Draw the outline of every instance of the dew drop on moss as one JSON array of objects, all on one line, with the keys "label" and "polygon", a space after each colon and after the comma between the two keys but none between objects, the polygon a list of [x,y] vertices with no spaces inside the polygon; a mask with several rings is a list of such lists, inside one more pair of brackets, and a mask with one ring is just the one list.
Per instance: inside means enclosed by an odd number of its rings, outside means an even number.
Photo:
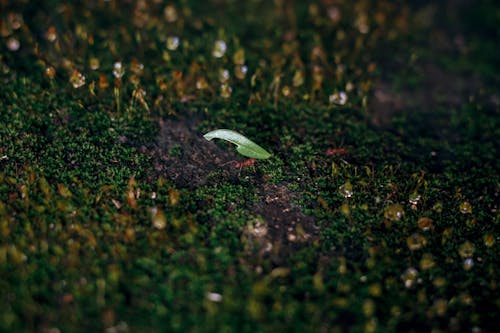
[{"label": "dew drop on moss", "polygon": [[9,25],[13,30],[17,30],[21,28],[23,24],[23,18],[21,14],[15,13],[9,13],[8,17],[8,21]]},{"label": "dew drop on moss", "polygon": [[45,74],[49,79],[53,79],[55,76],[56,75],[56,71],[54,67],[50,66],[45,69]]},{"label": "dew drop on moss", "polygon": [[437,299],[434,304],[433,306],[434,310],[438,316],[443,316],[446,314],[448,303],[445,299]]},{"label": "dew drop on moss", "polygon": [[223,57],[226,52],[227,48],[226,42],[222,40],[217,40],[214,44],[212,55],[217,58],[219,58]]},{"label": "dew drop on moss", "polygon": [[432,219],[431,219],[427,217],[421,217],[417,222],[418,227],[423,231],[427,231],[433,228],[433,224]]},{"label": "dew drop on moss", "polygon": [[490,247],[492,247],[495,243],[495,238],[493,234],[489,233],[483,236],[483,239],[485,246]]},{"label": "dew drop on moss", "polygon": [[417,283],[418,272],[415,268],[411,267],[410,266],[401,276],[401,278],[406,288],[410,288],[415,285],[416,281]]},{"label": "dew drop on moss", "polygon": [[206,296],[209,301],[216,302],[221,302],[222,300],[222,295],[218,293],[208,292],[206,295]]},{"label": "dew drop on moss", "polygon": [[388,206],[387,206],[384,211],[384,217],[389,220],[392,221],[400,221],[404,216],[404,210],[401,204],[393,204]]},{"label": "dew drop on moss", "polygon": [[20,41],[16,38],[12,37],[8,39],[6,44],[9,51],[13,51],[14,52],[19,50],[21,45]]},{"label": "dew drop on moss", "polygon": [[76,89],[77,89],[85,85],[85,76],[78,71],[76,70],[74,70],[70,76],[70,78],[69,80],[72,86]]},{"label": "dew drop on moss", "polygon": [[465,241],[459,248],[459,255],[463,258],[470,258],[473,256],[475,249],[475,248],[474,244],[469,241]]},{"label": "dew drop on moss", "polygon": [[470,203],[466,201],[464,201],[459,205],[459,209],[462,214],[471,214],[472,212],[472,207]]},{"label": "dew drop on moss", "polygon": [[407,244],[408,248],[412,251],[418,250],[425,246],[427,242],[426,238],[421,235],[417,233],[415,233],[413,234],[407,238]]},{"label": "dew drop on moss", "polygon": [[166,41],[166,45],[167,49],[173,51],[177,50],[180,41],[178,37],[176,36],[169,36]]},{"label": "dew drop on moss", "polygon": [[371,299],[366,299],[363,303],[362,307],[363,313],[366,317],[369,317],[373,315],[375,311],[375,302]]},{"label": "dew drop on moss", "polygon": [[166,219],[164,213],[160,210],[157,208],[155,207],[151,210],[152,214],[152,223],[155,228],[160,230],[165,228],[166,226]]},{"label": "dew drop on moss", "polygon": [[144,64],[140,62],[136,59],[131,60],[130,69],[134,74],[139,75],[140,75],[143,73],[144,69]]},{"label": "dew drop on moss", "polygon": [[235,68],[234,72],[236,77],[241,80],[244,79],[248,71],[248,70],[247,66],[243,65],[236,65]]},{"label": "dew drop on moss", "polygon": [[230,97],[232,93],[232,88],[227,84],[225,83],[221,85],[220,90],[220,96],[224,98],[228,98]]},{"label": "dew drop on moss", "polygon": [[167,5],[164,10],[164,16],[167,22],[171,23],[177,21],[178,17],[178,13],[175,6],[173,5]]},{"label": "dew drop on moss", "polygon": [[54,26],[50,26],[47,30],[46,34],[45,35],[46,39],[50,42],[55,42],[57,39],[57,32]]},{"label": "dew drop on moss", "polygon": [[223,84],[228,82],[230,78],[230,74],[228,70],[226,69],[220,69],[218,75],[219,73],[218,77],[220,82],[223,83]]},{"label": "dew drop on moss", "polygon": [[91,57],[89,61],[89,67],[90,69],[95,71],[95,70],[99,69],[100,65],[100,62],[98,58],[94,57]]},{"label": "dew drop on moss", "polygon": [[468,271],[473,268],[474,262],[472,258],[468,258],[463,261],[463,266],[464,270]]},{"label": "dew drop on moss", "polygon": [[245,54],[244,49],[240,48],[233,54],[233,61],[235,65],[244,65],[245,61]]},{"label": "dew drop on moss", "polygon": [[121,62],[115,62],[113,68],[113,74],[117,79],[121,79],[125,73],[125,71]]},{"label": "dew drop on moss", "polygon": [[424,271],[430,269],[435,266],[435,262],[433,257],[432,254],[428,253],[424,253],[419,263],[420,269]]},{"label": "dew drop on moss", "polygon": [[201,90],[205,90],[209,88],[209,86],[206,78],[204,77],[198,77],[196,81],[196,89]]},{"label": "dew drop on moss", "polygon": [[349,180],[344,184],[339,187],[339,193],[345,198],[351,198],[353,194],[353,190],[351,182]]},{"label": "dew drop on moss", "polygon": [[285,85],[282,89],[282,91],[281,91],[283,96],[287,97],[289,96],[291,92],[290,87]]},{"label": "dew drop on moss", "polygon": [[172,206],[176,206],[178,204],[180,196],[180,192],[176,189],[170,189],[168,194],[170,203]]},{"label": "dew drop on moss", "polygon": [[329,102],[333,104],[341,105],[345,105],[347,103],[348,97],[347,99],[347,94],[343,91],[339,92],[337,92],[329,96]]},{"label": "dew drop on moss", "polygon": [[411,205],[412,209],[417,209],[418,203],[420,202],[421,196],[421,195],[416,192],[415,192],[410,195],[408,200]]}]

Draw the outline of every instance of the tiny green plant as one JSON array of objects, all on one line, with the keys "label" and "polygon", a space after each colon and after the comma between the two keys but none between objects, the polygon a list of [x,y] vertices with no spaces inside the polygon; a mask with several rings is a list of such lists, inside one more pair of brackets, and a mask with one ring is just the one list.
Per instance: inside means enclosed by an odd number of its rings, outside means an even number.
[{"label": "tiny green plant", "polygon": [[215,138],[221,139],[232,143],[237,146],[236,150],[242,155],[250,158],[259,159],[265,159],[270,158],[271,154],[261,147],[249,139],[242,135],[234,131],[226,129],[216,129],[218,130],[211,131],[205,134],[204,138],[209,141]]}]

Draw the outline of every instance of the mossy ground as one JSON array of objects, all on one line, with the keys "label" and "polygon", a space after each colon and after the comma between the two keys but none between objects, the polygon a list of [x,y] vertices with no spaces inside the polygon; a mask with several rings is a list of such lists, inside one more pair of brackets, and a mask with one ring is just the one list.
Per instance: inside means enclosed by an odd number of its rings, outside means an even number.
[{"label": "mossy ground", "polygon": [[[0,332],[146,332],[272,332],[355,332],[494,331],[500,303],[497,280],[500,270],[498,228],[499,161],[498,72],[499,6],[493,1],[406,2],[402,1],[92,1],[72,2],[48,1],[0,1]],[[202,134],[217,127],[238,130],[273,153],[273,157],[240,171],[227,162],[241,159],[230,145],[204,141]]]}]

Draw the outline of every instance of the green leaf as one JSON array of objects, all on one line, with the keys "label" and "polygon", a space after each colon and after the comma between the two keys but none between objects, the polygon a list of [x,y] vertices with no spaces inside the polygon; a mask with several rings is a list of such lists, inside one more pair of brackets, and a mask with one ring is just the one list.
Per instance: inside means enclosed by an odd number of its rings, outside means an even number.
[{"label": "green leaf", "polygon": [[248,157],[258,159],[265,159],[270,158],[271,154],[261,147],[255,143],[244,136],[234,131],[226,129],[218,129],[213,131],[209,132],[204,135],[204,138],[210,141],[215,138],[225,140],[234,144],[237,146],[236,150],[242,155]]}]

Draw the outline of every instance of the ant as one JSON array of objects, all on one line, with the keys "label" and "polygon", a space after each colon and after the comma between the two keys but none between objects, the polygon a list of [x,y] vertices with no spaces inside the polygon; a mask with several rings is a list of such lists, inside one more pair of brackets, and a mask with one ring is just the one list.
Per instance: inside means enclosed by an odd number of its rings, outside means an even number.
[{"label": "ant", "polygon": [[230,161],[226,163],[222,164],[222,166],[232,163],[235,163],[235,168],[239,168],[239,173],[244,168],[251,166],[257,162],[258,161],[254,158],[251,158],[244,161],[240,162],[239,162],[235,160]]},{"label": "ant", "polygon": [[340,144],[340,147],[336,148],[330,148],[325,151],[325,156],[331,156],[344,155],[348,154],[348,150],[345,148],[343,148],[343,139]]},{"label": "ant", "polygon": [[343,148],[330,148],[325,151],[325,155],[328,156],[340,155],[344,155],[348,153],[347,149]]}]

